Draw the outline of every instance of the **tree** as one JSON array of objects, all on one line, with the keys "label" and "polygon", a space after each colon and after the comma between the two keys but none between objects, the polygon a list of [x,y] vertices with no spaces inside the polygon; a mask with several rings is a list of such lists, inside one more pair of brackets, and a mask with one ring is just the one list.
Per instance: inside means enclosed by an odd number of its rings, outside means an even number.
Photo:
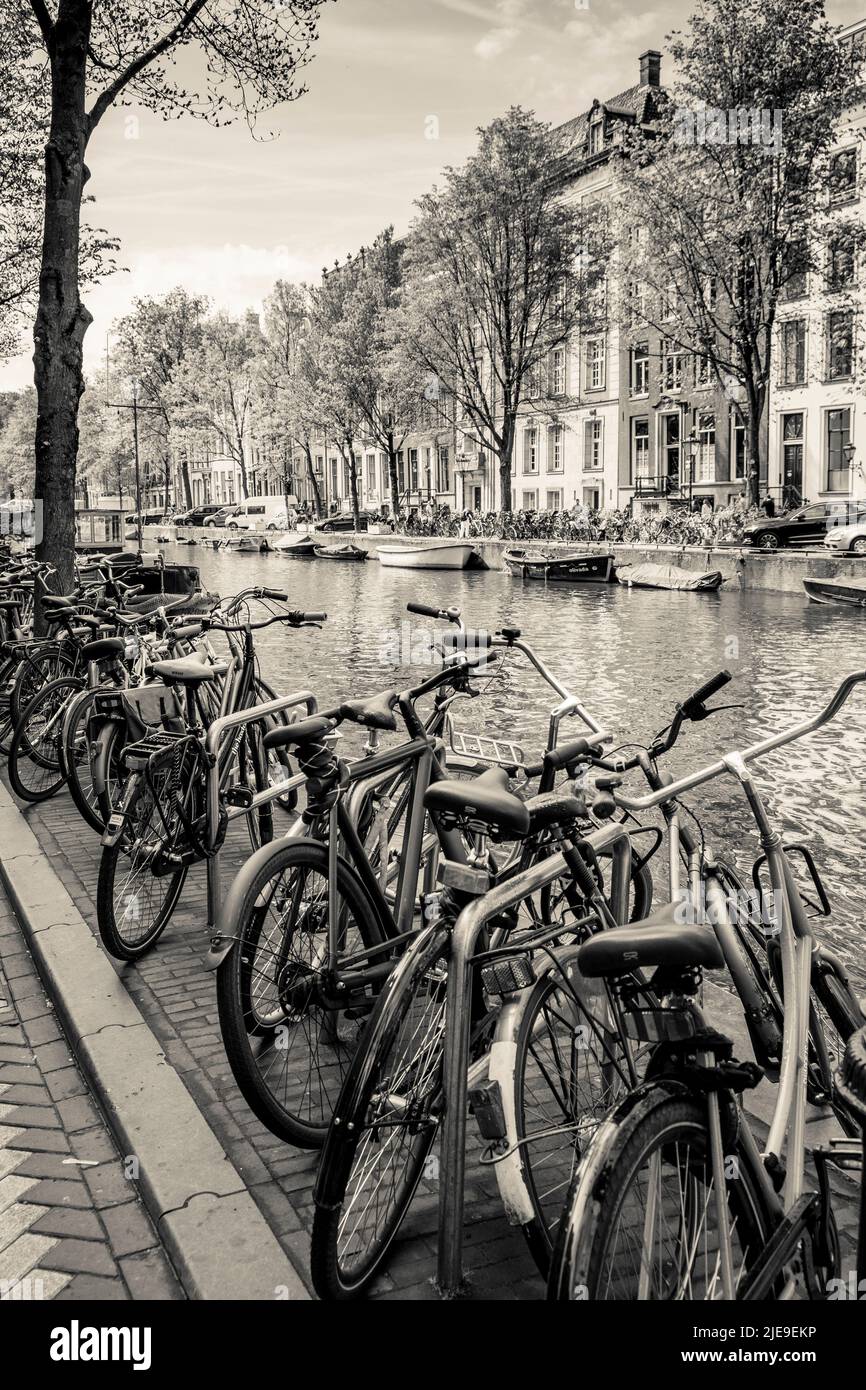
[{"label": "tree", "polygon": [[255,364],[262,350],[263,341],[258,318],[254,311],[248,311],[242,319],[220,311],[203,322],[199,347],[184,357],[178,372],[178,391],[186,403],[185,422],[194,429],[210,430],[216,435],[225,454],[235,462],[239,470],[243,500],[249,496],[249,481],[247,465],[249,434],[255,397]]},{"label": "tree", "polygon": [[[85,160],[90,139],[107,111],[117,102],[133,100],[166,118],[187,114],[218,124],[238,114],[252,127],[263,111],[302,94],[297,73],[311,55],[322,0],[267,0],[259,6],[227,0],[78,0],[57,0],[52,11],[47,0],[13,0],[16,27],[24,26],[30,61],[41,51],[46,62],[50,114],[45,153],[44,211],[34,358],[38,408],[36,435],[36,491],[44,505],[44,531],[36,554],[56,564],[63,584],[71,584],[73,571],[75,474],[78,443],[78,406],[83,391],[82,350],[90,316],[81,299],[81,208],[89,173]],[[199,92],[188,90],[180,82],[173,63],[180,47],[195,48],[202,73]],[[19,107],[23,129],[28,113]]]},{"label": "tree", "polygon": [[615,219],[623,263],[618,310],[628,341],[638,342],[650,328],[661,335],[671,351],[694,355],[696,367],[726,392],[747,428],[751,501],[757,503],[760,475],[766,471],[762,442],[778,307],[806,271],[816,270],[825,284],[831,244],[840,240],[854,249],[863,231],[833,207],[831,150],[841,116],[854,93],[859,59],[825,20],[820,0],[703,0],[684,35],[672,35],[671,52],[682,77],[662,105],[655,131],[633,130],[624,142]]},{"label": "tree", "polygon": [[34,475],[32,441],[36,415],[36,394],[34,388],[30,387],[5,397],[0,428],[0,496],[13,498],[18,497],[33,498]]},{"label": "tree", "polygon": [[304,456],[306,479],[312,495],[316,516],[322,519],[324,511],[319,483],[314,467],[312,448],[315,434],[320,425],[317,394],[319,377],[315,337],[311,319],[310,292],[306,286],[296,286],[280,280],[264,303],[264,343],[258,366],[258,395],[257,414],[275,430],[282,431],[291,446],[299,448]]},{"label": "tree", "polygon": [[359,429],[360,417],[352,382],[352,365],[351,325],[347,310],[357,279],[357,268],[350,257],[345,264],[323,274],[321,284],[310,292],[312,312],[311,323],[314,336],[317,340],[316,357],[318,372],[315,397],[317,416],[335,441],[346,470],[355,529],[360,530],[360,511],[357,456],[355,445]]},{"label": "tree", "polygon": [[556,131],[518,107],[479,132],[479,150],[460,170],[446,169],[444,185],[421,198],[406,253],[406,273],[398,331],[404,350],[435,391],[444,390],[488,449],[498,457],[501,508],[511,511],[511,474],[518,413],[534,382],[546,383],[551,353],[567,344],[594,311],[595,291],[605,271],[605,225],[598,208],[569,201],[565,191],[564,147]]},{"label": "tree", "polygon": [[202,325],[208,306],[207,298],[190,294],[181,286],[161,297],[136,299],[131,313],[120,320],[115,329],[119,351],[120,374],[137,380],[141,402],[157,409],[148,412],[147,418],[161,462],[167,497],[172,483],[173,464],[176,457],[179,487],[175,487],[175,494],[187,508],[193,506],[187,450],[177,444],[185,414],[183,383],[184,364],[189,357],[198,353],[202,342]]}]

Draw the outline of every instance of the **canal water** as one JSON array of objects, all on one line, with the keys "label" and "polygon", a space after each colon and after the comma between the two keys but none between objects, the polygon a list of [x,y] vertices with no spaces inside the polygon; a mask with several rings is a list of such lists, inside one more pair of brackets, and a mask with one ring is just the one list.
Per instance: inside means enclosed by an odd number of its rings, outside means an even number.
[{"label": "canal water", "polygon": [[[676,702],[718,671],[728,669],[735,679],[714,701],[739,706],[702,723],[688,725],[667,765],[676,776],[812,715],[822,707],[845,674],[866,668],[866,612],[812,604],[804,597],[762,592],[703,594],[626,589],[617,585],[527,585],[500,571],[405,571],[382,568],[375,560],[354,564],[168,546],[165,558],[199,565],[204,585],[226,596],[254,583],[287,589],[292,607],[329,613],[323,631],[266,630],[259,645],[263,673],[281,693],[306,686],[317,692],[321,708],[422,677],[429,669],[428,640],[437,624],[406,614],[408,601],[460,607],[469,626],[493,629],[516,624],[551,668],[619,742],[648,739],[670,721]],[[834,910],[831,921],[816,928],[840,950],[859,985],[866,983],[866,775],[866,683],[829,726],[758,763],[762,785],[786,838],[808,842],[820,865]],[[468,729],[517,739],[534,758],[542,745],[554,696],[522,662],[509,660],[487,687],[484,698],[459,704],[459,724]],[[707,839],[749,871],[755,829],[736,783],[719,779],[688,798]],[[561,736],[579,736],[576,724]]]}]

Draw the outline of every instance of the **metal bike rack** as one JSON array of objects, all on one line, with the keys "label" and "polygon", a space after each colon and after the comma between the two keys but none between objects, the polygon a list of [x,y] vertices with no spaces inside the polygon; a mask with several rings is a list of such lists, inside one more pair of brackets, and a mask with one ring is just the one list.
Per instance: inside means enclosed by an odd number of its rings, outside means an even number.
[{"label": "metal bike rack", "polygon": [[[448,972],[446,1019],[443,1061],[444,1117],[440,1161],[440,1184],[437,1286],[442,1297],[454,1298],[464,1290],[464,1277],[462,1264],[467,1113],[467,1084],[471,1023],[470,1011],[472,959],[480,932],[491,919],[503,914],[568,871],[563,853],[557,852],[471,902],[460,914],[452,932]],[[626,829],[619,824],[602,826],[585,838],[595,851],[613,849],[614,881],[619,884],[630,877],[631,841]]]},{"label": "metal bike rack", "polygon": [[[241,725],[257,722],[265,716],[279,713],[299,705],[305,705],[308,716],[317,713],[317,699],[309,690],[299,692],[217,718],[208,728],[205,744],[209,759],[206,793],[207,829],[211,844],[216,842],[219,819],[219,773],[218,754],[221,741],[226,732]],[[252,809],[304,784],[306,779],[303,773],[299,773],[263,790],[252,798],[249,805],[238,809],[235,815],[246,815]],[[220,856],[218,852],[207,859],[207,874],[209,918],[213,908],[220,900]]]}]

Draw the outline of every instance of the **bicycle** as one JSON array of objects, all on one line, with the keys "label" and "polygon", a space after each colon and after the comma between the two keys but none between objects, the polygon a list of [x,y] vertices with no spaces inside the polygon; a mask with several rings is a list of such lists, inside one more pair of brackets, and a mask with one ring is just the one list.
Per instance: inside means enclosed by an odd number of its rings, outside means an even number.
[{"label": "bicycle", "polygon": [[[770,819],[749,764],[831,721],[866,672],[847,676],[820,714],[640,798],[617,792],[617,803],[630,810],[648,810],[724,775],[733,775],[743,790],[758,830],[769,873],[781,960],[784,1018],[778,1092],[768,1137],[762,1154],[737,1097],[762,1079],[762,1066],[733,1059],[731,1040],[707,1026],[697,999],[704,970],[722,967],[725,958],[716,930],[731,923],[723,902],[708,903],[712,930],[703,920],[685,925],[673,916],[650,931],[621,926],[594,936],[581,947],[577,962],[584,977],[606,981],[637,1028],[655,1044],[644,1085],[613,1111],[596,1133],[576,1175],[559,1230],[547,1293],[551,1300],[669,1298],[747,1300],[790,1297],[799,1286],[815,1298],[838,1272],[838,1245],[829,1197],[825,1153],[815,1151],[818,1190],[805,1190],[805,1124],[814,937],[783,844]],[[647,1000],[636,970],[653,969],[650,986],[656,998]]]}]

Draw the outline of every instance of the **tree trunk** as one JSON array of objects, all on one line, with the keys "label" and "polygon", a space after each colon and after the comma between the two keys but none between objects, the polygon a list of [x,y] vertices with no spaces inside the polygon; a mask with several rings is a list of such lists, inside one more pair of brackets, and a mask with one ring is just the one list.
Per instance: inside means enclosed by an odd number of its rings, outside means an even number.
[{"label": "tree trunk", "polygon": [[345,456],[349,469],[350,494],[354,526],[356,532],[360,532],[360,515],[356,456],[352,439],[347,439]]},{"label": "tree trunk", "polygon": [[183,493],[184,503],[186,510],[191,509],[193,505],[192,492],[189,470],[189,465],[187,457],[184,451],[180,456],[178,469]]},{"label": "tree trunk", "polygon": [[84,336],[92,318],[79,296],[80,199],[88,174],[84,161],[87,139],[85,79],[91,16],[89,0],[61,0],[56,23],[51,61],[52,105],[51,127],[45,153],[45,211],[37,312],[34,330],[34,377],[37,395],[37,419],[35,441],[35,497],[42,502],[41,536],[37,531],[36,558],[57,567],[57,587],[64,592],[74,587],[74,497],[79,434],[77,421],[79,400],[84,390],[82,362]]},{"label": "tree trunk", "polygon": [[307,473],[307,478],[310,485],[317,519],[321,520],[324,516],[324,510],[320,490],[313,463],[312,450],[308,441],[302,445],[304,451]]},{"label": "tree trunk", "polygon": [[[748,489],[750,505],[758,506],[760,495],[761,449],[761,419],[763,402],[756,399],[751,392],[748,437]],[[769,476],[766,484],[769,488]]]}]

